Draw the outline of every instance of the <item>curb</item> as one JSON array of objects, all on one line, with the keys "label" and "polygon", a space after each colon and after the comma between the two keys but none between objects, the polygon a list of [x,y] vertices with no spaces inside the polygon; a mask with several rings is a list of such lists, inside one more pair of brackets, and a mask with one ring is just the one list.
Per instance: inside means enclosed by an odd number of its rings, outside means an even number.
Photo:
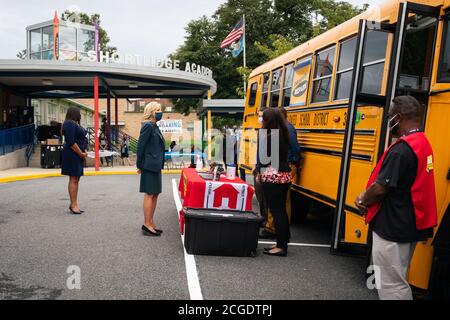
[{"label": "curb", "polygon": [[[63,177],[64,175],[57,173],[45,173],[43,174],[39,174],[19,176],[15,176],[0,178],[0,184],[4,183],[20,181],[40,179],[55,177]],[[93,172],[89,171],[84,173],[84,176],[96,176],[119,175],[137,175],[137,172],[131,171],[124,171],[104,172],[98,171],[100,172]],[[181,174],[181,170],[162,170],[161,174]]]}]

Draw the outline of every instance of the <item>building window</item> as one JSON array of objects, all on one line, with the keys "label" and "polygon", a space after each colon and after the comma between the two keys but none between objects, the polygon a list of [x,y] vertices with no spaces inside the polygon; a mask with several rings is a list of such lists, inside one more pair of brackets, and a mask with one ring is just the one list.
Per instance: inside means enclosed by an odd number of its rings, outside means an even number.
[{"label": "building window", "polygon": [[47,26],[49,27],[44,27],[42,30],[42,50],[44,51],[49,50],[53,51],[54,47],[54,30],[53,26]]},{"label": "building window", "polygon": [[312,102],[322,102],[329,101],[330,97],[331,84],[332,76],[334,65],[335,47],[333,47],[322,51],[316,54],[315,63],[315,71],[313,81]]},{"label": "building window", "polygon": [[289,106],[290,104],[292,89],[294,74],[294,63],[292,63],[285,66],[285,74],[283,84],[282,105],[283,106]]},{"label": "building window", "polygon": [[30,53],[36,57],[39,55],[39,60],[42,49],[42,35],[40,27],[39,29],[31,30],[30,33]]},{"label": "building window", "polygon": [[34,122],[36,126],[38,126],[42,125],[42,120],[41,115],[42,117],[41,110],[41,104],[36,100],[32,100],[31,103],[34,113]]},{"label": "building window", "polygon": [[350,39],[342,42],[340,46],[340,50],[338,66],[336,74],[335,96],[335,100],[347,99],[350,95],[352,76],[353,72],[353,67],[356,50],[356,44],[358,38],[354,37]]},{"label": "building window", "polygon": [[278,107],[279,103],[281,82],[282,78],[283,69],[281,68],[274,70],[272,73],[271,90],[270,107]]},{"label": "building window", "polygon": [[48,102],[48,112],[47,123],[49,123],[52,121],[57,121],[57,105],[53,102]]},{"label": "building window", "polygon": [[268,94],[269,87],[270,75],[269,73],[265,73],[263,76],[263,77],[262,96],[260,110],[264,110],[267,106]]},{"label": "building window", "polygon": [[77,28],[71,27],[61,25],[59,28],[59,46],[60,50],[59,55],[60,55],[60,60],[76,61],[77,57],[76,53],[77,41]]},{"label": "building window", "polygon": [[82,29],[78,29],[77,40],[77,44],[78,60],[80,61],[86,58],[87,58],[89,50],[90,51],[95,50],[95,32],[90,30]]}]

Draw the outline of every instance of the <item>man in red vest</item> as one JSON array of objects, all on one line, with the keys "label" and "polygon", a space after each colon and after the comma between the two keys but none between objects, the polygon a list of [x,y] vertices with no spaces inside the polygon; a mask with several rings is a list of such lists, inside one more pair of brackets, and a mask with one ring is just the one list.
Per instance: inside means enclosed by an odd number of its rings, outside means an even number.
[{"label": "man in red vest", "polygon": [[399,96],[394,99],[389,111],[389,128],[393,136],[399,138],[385,152],[373,172],[368,182],[366,191],[357,197],[355,204],[364,214],[372,232],[373,241],[372,248],[372,261],[374,266],[376,285],[380,299],[391,299],[412,300],[412,292],[406,277],[410,262],[417,242],[425,241],[433,236],[433,229],[437,224],[437,214],[433,165],[433,154],[431,146],[421,129],[421,114],[422,108],[419,102],[411,96]]}]

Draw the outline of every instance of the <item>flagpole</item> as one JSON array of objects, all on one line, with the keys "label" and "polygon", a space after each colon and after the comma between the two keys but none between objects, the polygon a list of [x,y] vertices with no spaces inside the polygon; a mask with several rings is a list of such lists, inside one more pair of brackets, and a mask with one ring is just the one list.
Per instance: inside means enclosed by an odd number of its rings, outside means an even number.
[{"label": "flagpole", "polygon": [[[243,65],[244,69],[247,67],[246,62],[246,25],[245,14],[243,14],[243,38],[244,36],[243,43]],[[244,76],[244,96],[245,98],[246,90],[246,83],[245,74]]]}]

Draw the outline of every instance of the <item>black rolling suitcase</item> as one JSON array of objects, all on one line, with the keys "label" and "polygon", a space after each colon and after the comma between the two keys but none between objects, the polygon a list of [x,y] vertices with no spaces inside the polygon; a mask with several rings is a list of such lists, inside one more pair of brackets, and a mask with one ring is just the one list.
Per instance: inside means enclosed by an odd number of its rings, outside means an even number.
[{"label": "black rolling suitcase", "polygon": [[237,211],[210,209],[201,209],[185,208],[185,247],[188,254],[227,256],[238,256],[242,257],[249,256],[255,256],[258,243],[259,227],[263,219],[261,216],[249,211]]}]

